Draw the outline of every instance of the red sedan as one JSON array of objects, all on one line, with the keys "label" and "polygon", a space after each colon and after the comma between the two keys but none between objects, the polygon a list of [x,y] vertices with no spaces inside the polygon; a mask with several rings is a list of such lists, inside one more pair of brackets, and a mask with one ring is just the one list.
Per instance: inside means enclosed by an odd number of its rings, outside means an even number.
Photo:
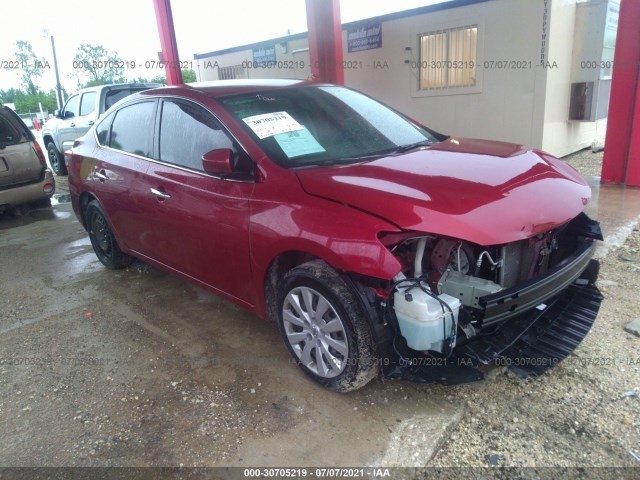
[{"label": "red sedan", "polygon": [[541,373],[566,357],[590,330],[602,299],[594,283],[599,266],[591,257],[600,234],[599,226],[582,212],[592,193],[577,172],[550,155],[515,144],[458,138],[439,134],[364,95],[345,87],[296,81],[222,81],[143,91],[116,104],[74,146],[68,174],[74,211],[86,229],[98,258],[108,268],[126,268],[134,257],[184,277],[277,323],[291,356],[316,382],[339,391],[354,390],[379,374],[423,382],[463,383],[483,377],[476,367],[502,359],[522,376]]}]

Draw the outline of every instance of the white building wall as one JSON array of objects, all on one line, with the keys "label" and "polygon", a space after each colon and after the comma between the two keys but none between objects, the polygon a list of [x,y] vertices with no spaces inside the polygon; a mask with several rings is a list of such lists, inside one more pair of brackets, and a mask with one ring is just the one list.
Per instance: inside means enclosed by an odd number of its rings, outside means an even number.
[{"label": "white building wall", "polygon": [[[535,66],[539,55],[541,28],[541,0],[496,0],[487,2],[389,21],[383,24],[382,48],[349,54],[345,53],[346,66],[360,61],[365,65],[364,69],[345,69],[345,84],[361,90],[437,130],[452,135],[500,140],[540,146],[542,138],[542,110],[536,105],[544,95],[544,72]],[[419,34],[472,24],[478,24],[478,62],[482,67],[477,70],[477,87],[468,93],[459,93],[453,89],[447,92],[418,92],[418,71],[404,61],[419,61]],[[531,68],[517,69],[490,67],[491,61],[515,60],[525,64],[531,63]],[[366,68],[376,62],[388,62],[389,69]],[[346,31],[342,39],[346,43]]]},{"label": "white building wall", "polygon": [[593,143],[603,142],[606,131],[606,119],[594,122],[569,120],[569,109],[571,94],[571,82],[577,80],[572,78],[572,66],[575,59],[573,54],[575,34],[576,0],[553,0],[551,15],[551,19],[549,59],[558,63],[558,68],[548,68],[547,78],[542,149],[558,156],[563,156],[589,146]]},{"label": "white building wall", "polygon": [[197,68],[196,72],[198,81],[220,80],[220,68],[238,66],[244,69],[245,78],[281,78],[308,79],[310,72],[308,42],[307,38],[286,41],[275,45],[276,53],[276,65],[267,65],[263,68],[260,64],[253,64],[253,52],[250,48],[196,61]]},{"label": "white building wall", "polygon": [[[595,140],[604,138],[606,120],[598,122],[568,122],[569,103],[571,91],[571,69],[576,0],[492,0],[485,2],[435,11],[429,13],[387,20],[382,23],[382,47],[348,54],[347,31],[343,31],[345,85],[362,91],[440,132],[452,135],[515,142],[543,149],[555,155],[562,156],[590,145]],[[419,61],[419,35],[435,31],[478,24],[477,86],[435,92],[418,90],[418,70],[410,64]],[[308,42],[305,36],[285,42],[286,52],[276,43],[276,66],[268,68],[245,68],[246,78],[289,78],[306,79],[310,76]],[[218,80],[219,66],[252,65],[252,48],[198,60],[198,80]],[[550,63],[541,67],[541,56]],[[211,62],[218,62],[214,69]]]}]

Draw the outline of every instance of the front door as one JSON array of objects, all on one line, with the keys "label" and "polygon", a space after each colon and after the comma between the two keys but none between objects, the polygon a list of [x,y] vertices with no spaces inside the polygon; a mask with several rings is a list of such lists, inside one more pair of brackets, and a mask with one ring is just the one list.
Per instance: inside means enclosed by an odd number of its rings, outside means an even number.
[{"label": "front door", "polygon": [[229,148],[240,154],[238,147],[210,112],[191,102],[180,100],[163,100],[159,107],[159,120],[156,127],[155,160],[150,162],[146,173],[142,175],[140,187],[144,193],[145,224],[141,226],[141,253],[177,271],[251,305],[255,304],[255,295],[251,288],[249,238],[249,199],[254,186],[253,180],[245,176],[239,181],[229,181],[204,173],[201,156],[208,151],[220,148]]}]

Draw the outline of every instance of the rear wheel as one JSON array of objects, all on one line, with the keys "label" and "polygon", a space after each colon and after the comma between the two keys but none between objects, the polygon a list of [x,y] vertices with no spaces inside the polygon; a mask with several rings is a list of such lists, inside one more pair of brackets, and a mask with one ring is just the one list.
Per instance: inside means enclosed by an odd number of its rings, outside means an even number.
[{"label": "rear wheel", "polygon": [[53,142],[50,142],[47,146],[48,158],[49,162],[54,173],[60,176],[67,175],[67,169],[62,154],[58,150]]},{"label": "rear wheel", "polygon": [[280,330],[290,354],[307,375],[323,386],[342,392],[352,391],[363,386],[376,376],[379,370],[378,359],[369,324],[355,295],[338,273],[322,261],[312,261],[297,267],[286,274],[280,288],[278,298],[278,321]]},{"label": "rear wheel", "polygon": [[132,264],[133,258],[123,253],[118,245],[109,225],[105,214],[98,202],[94,200],[88,204],[85,213],[85,219],[91,243],[96,254],[101,263],[108,268],[113,269],[120,269]]}]

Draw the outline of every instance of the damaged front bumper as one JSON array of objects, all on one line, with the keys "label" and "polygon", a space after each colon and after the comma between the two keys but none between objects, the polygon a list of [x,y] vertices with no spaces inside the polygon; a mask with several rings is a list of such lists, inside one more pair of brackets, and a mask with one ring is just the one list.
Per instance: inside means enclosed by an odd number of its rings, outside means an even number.
[{"label": "damaged front bumper", "polygon": [[[480,298],[479,303],[482,308],[483,326],[486,327],[502,323],[510,318],[514,318],[531,309],[538,307],[564,290],[579,278],[585,271],[590,272],[593,268],[587,270],[597,246],[596,240],[602,240],[602,236],[597,222],[589,220],[586,224],[593,236],[586,239],[582,242],[574,253],[542,275],[522,284]],[[591,283],[595,283],[595,278],[587,280]]]},{"label": "damaged front bumper", "polygon": [[582,214],[573,224],[575,236],[581,239],[574,252],[542,275],[526,282],[479,298],[481,328],[478,335],[460,343],[449,356],[431,356],[408,349],[394,348],[389,354],[391,358],[383,373],[388,377],[423,383],[455,384],[472,382],[483,378],[483,373],[477,368],[483,365],[498,364],[507,366],[519,376],[538,375],[555,366],[572,353],[588,333],[598,313],[603,297],[595,286],[599,269],[598,261],[592,259],[596,246],[596,240],[602,240],[599,224]]},{"label": "damaged front bumper", "polygon": [[450,385],[473,382],[483,379],[483,374],[477,367],[484,365],[496,364],[505,365],[522,378],[532,375],[538,375],[555,366],[570,355],[588,333],[596,318],[603,298],[598,289],[592,285],[573,284],[545,304],[544,308],[533,310],[502,324],[491,336],[477,337],[456,349],[453,355],[447,358],[433,357],[407,357],[396,354],[385,374],[388,378],[395,378],[422,383],[440,383]]}]

